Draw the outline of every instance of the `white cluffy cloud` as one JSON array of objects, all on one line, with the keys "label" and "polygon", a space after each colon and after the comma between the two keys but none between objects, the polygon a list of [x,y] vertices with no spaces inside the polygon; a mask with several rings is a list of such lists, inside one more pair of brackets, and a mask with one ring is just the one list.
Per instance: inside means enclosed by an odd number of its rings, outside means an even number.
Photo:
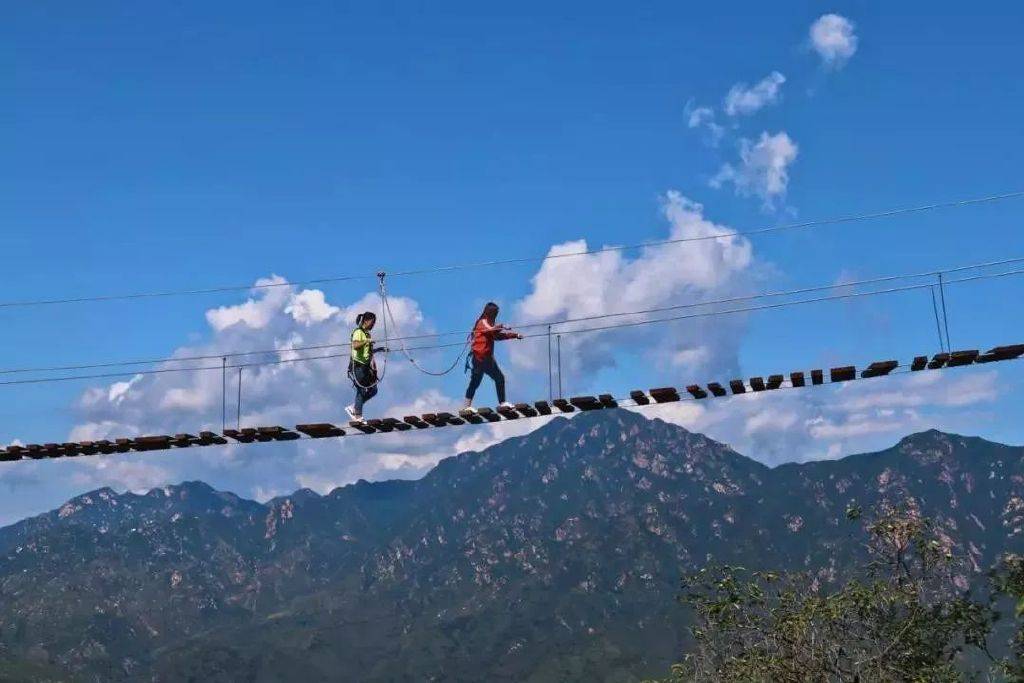
[{"label": "white cluffy cloud", "polygon": [[[516,305],[516,320],[527,323],[649,309],[718,298],[748,287],[754,262],[751,244],[731,229],[705,218],[703,206],[672,190],[663,197],[662,211],[670,226],[667,240],[698,240],[644,248],[635,258],[617,249],[573,258],[547,259],[532,280],[532,291]],[[698,318],[562,336],[565,370],[574,377],[593,377],[593,373],[646,358],[650,367],[670,366],[704,370],[734,368],[742,318]],[[557,326],[555,332],[691,314],[700,308],[685,308],[648,315],[623,316]],[[519,367],[541,369],[547,360],[533,348],[514,345],[512,359]],[[552,246],[550,256],[588,250],[589,244],[582,240]]]},{"label": "white cluffy cloud", "polygon": [[746,83],[736,83],[728,92],[724,101],[724,110],[729,116],[746,115],[754,113],[764,107],[778,102],[780,98],[781,87],[786,81],[785,76],[777,71],[773,72],[754,85],[749,87]]},{"label": "white cluffy cloud", "polygon": [[707,141],[713,146],[717,146],[726,133],[725,127],[717,123],[714,109],[707,106],[695,106],[691,100],[686,106],[684,112],[687,122],[687,126],[691,129],[704,129],[707,133]]},{"label": "white cluffy cloud", "polygon": [[763,201],[765,208],[773,208],[776,200],[785,196],[789,181],[789,166],[796,160],[798,153],[798,146],[784,131],[771,136],[766,132],[762,132],[760,138],[755,142],[745,138],[739,141],[739,153],[740,159],[738,165],[726,163],[710,181],[710,185],[715,188],[720,188],[726,183],[732,183],[737,193],[745,196],[754,195],[760,197]]},{"label": "white cluffy cloud", "polygon": [[817,19],[811,26],[809,30],[809,37],[811,46],[818,54],[827,68],[841,68],[856,52],[858,45],[858,37],[854,34],[855,25],[848,19],[838,14],[825,14]]}]

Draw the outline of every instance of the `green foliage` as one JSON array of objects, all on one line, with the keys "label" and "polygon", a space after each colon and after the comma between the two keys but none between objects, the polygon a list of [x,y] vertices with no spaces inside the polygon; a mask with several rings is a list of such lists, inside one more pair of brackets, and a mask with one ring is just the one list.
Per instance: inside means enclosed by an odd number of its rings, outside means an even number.
[{"label": "green foliage", "polygon": [[1014,681],[1024,681],[1024,557],[1012,554],[1004,557],[993,578],[993,583],[997,591],[1011,598],[1015,603],[1016,631],[1011,641],[1012,659],[1005,660],[1000,664],[1004,674]]},{"label": "green foliage", "polygon": [[[822,571],[816,574],[757,572],[734,566],[709,566],[687,579],[681,600],[695,612],[694,649],[672,669],[672,681],[909,681],[960,681],[959,657],[966,648],[986,649],[985,641],[995,615],[987,604],[976,602],[962,591],[964,566],[954,554],[951,541],[912,505],[879,508],[865,527],[868,561],[861,576],[830,592],[821,588]],[[860,511],[847,515],[852,521],[860,518]]]}]

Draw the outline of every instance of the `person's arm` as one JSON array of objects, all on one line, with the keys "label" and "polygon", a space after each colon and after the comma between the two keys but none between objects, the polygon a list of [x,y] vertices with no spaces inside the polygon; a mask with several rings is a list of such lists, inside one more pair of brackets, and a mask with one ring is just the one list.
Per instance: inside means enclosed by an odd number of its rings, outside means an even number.
[{"label": "person's arm", "polygon": [[523,335],[506,326],[501,325],[495,335],[495,339],[500,340],[519,339],[523,339]]}]

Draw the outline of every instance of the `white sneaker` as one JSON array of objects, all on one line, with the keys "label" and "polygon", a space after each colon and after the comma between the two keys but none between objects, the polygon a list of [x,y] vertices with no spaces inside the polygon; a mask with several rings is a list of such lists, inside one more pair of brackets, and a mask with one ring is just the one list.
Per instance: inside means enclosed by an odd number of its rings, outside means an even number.
[{"label": "white sneaker", "polygon": [[361,414],[356,413],[353,405],[345,406],[345,410],[351,420],[356,421],[362,421],[363,419]]},{"label": "white sneaker", "polygon": [[478,410],[472,406],[466,406],[459,410],[460,414],[470,415],[474,415],[478,414]]},{"label": "white sneaker", "polygon": [[497,407],[502,408],[515,410],[515,406],[512,404],[508,402],[503,402]]}]

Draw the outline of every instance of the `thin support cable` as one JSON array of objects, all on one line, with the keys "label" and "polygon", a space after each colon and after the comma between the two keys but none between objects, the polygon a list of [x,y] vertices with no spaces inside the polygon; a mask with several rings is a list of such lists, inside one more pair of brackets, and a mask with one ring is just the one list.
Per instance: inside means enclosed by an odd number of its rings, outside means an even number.
[{"label": "thin support cable", "polygon": [[934,315],[937,333],[940,345],[940,351],[945,352],[946,349],[941,328],[936,295],[935,286],[931,286],[930,289]]},{"label": "thin support cable", "polygon": [[[608,325],[566,330],[558,334],[576,334],[642,326],[699,318],[778,309],[798,305],[866,297],[892,293],[918,290],[935,286],[925,283],[864,292],[846,293],[795,301],[706,312],[646,320],[622,322]],[[0,386],[7,386],[93,379],[101,379],[127,376],[199,371],[221,369],[217,366],[200,366],[120,372],[0,381]],[[280,358],[270,361],[231,365],[227,367],[255,367],[338,358],[346,354],[340,353],[298,358]],[[976,275],[945,281],[949,285],[1014,276],[1024,274],[1024,268],[999,273]],[[466,345],[462,343],[408,347],[407,351],[447,348]],[[524,339],[543,337],[544,333],[524,335]]]},{"label": "thin support cable", "polygon": [[561,333],[557,337],[557,362],[558,384],[558,397],[561,398],[563,397],[562,368],[561,357]]},{"label": "thin support cable", "polygon": [[242,399],[242,380],[244,367],[239,367],[238,370],[237,396],[236,413],[236,429],[241,430],[240,422]]},{"label": "thin support cable", "polygon": [[226,427],[226,366],[227,358],[223,356],[222,361],[222,432]]},{"label": "thin support cable", "polygon": [[[549,325],[558,325],[602,319],[641,315],[730,303],[780,297],[908,279],[934,278],[937,272],[948,274],[1002,265],[1024,262],[1024,256],[1000,260],[911,274],[887,276],[837,284],[831,284],[788,290],[784,290],[659,307],[528,323],[514,323],[512,327],[522,329],[540,328]],[[282,349],[265,349],[202,355],[169,357],[143,360],[132,360],[44,367],[0,369],[0,375],[39,372],[69,371],[192,361],[212,360],[224,357],[232,358],[259,355],[278,355]],[[431,339],[464,334],[462,330],[439,333],[432,333],[392,337],[389,341]],[[287,349],[292,352],[322,350],[346,347],[351,344],[341,343],[293,346]],[[444,346],[432,346],[410,347],[410,350],[429,348],[446,348],[462,345],[458,343]],[[130,373],[118,373],[122,376]]]},{"label": "thin support cable", "polygon": [[[1024,190],[944,202],[808,221],[741,231],[607,247],[555,254],[449,265],[394,272],[393,276],[425,275],[502,265],[529,263],[636,249],[710,240],[725,240],[762,234],[879,219],[943,209],[969,206],[1024,197]],[[7,308],[161,298],[176,296],[197,295],[328,284],[373,279],[370,274],[353,274],[294,281],[279,281],[256,284],[222,286],[194,289],[168,290],[160,291],[0,302],[0,308]]]},{"label": "thin support cable", "polygon": [[551,325],[548,325],[547,332],[547,366],[549,385],[549,401],[553,399],[553,388],[552,365],[552,348]]},{"label": "thin support cable", "polygon": [[947,351],[951,351],[952,347],[949,332],[948,319],[945,295],[944,293],[943,272],[938,273],[939,288],[942,307],[942,312],[946,339]]}]

